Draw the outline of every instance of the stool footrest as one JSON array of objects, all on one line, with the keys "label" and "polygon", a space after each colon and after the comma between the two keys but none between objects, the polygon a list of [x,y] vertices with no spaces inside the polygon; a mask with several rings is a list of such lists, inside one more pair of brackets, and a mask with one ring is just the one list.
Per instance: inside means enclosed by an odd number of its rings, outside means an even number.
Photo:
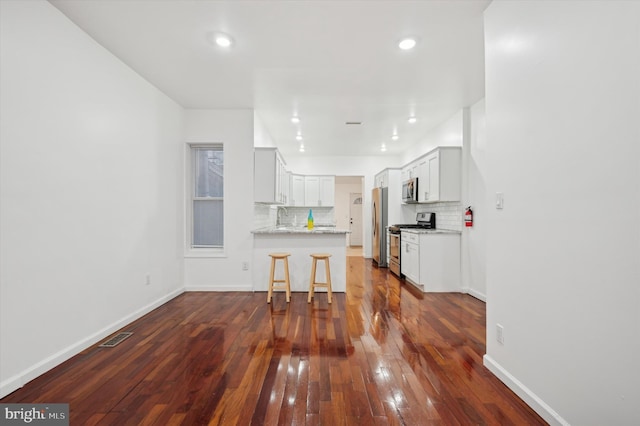
[{"label": "stool footrest", "polygon": [[[272,294],[274,290],[285,290],[286,296],[286,302],[290,302],[290,296],[291,292],[290,287],[290,281],[288,265],[288,259],[289,253],[271,253],[271,267],[267,299],[267,303],[270,303],[272,298]],[[275,279],[275,269],[277,260],[283,261],[284,273],[285,279]],[[279,286],[278,283],[282,283]]]},{"label": "stool footrest", "polygon": [[[311,303],[311,301],[314,296],[314,289],[317,287],[322,287],[327,288],[328,303],[331,304],[332,300],[332,295],[331,276],[330,272],[329,259],[331,256],[331,254],[321,253],[311,254],[312,260],[312,265],[310,282],[309,289],[308,299],[308,303]],[[318,260],[324,261],[325,265],[325,272],[326,282],[316,282],[316,276],[317,264]]]}]

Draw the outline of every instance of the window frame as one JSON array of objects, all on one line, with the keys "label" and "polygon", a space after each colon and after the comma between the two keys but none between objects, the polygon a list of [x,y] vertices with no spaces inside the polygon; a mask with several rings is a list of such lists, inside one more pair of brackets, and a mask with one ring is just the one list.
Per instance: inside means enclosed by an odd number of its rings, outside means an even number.
[{"label": "window frame", "polygon": [[[212,148],[225,153],[224,143],[216,142],[187,142],[185,151],[186,175],[185,193],[185,257],[226,257],[226,247],[227,235],[225,223],[226,211],[225,195],[227,192],[226,173],[223,171],[223,193],[222,197],[196,197],[196,149],[203,149]],[[223,242],[221,246],[194,245],[194,203],[199,200],[219,200],[223,202],[222,224],[223,232],[222,238]],[[226,162],[226,156],[223,156],[223,170]]]}]

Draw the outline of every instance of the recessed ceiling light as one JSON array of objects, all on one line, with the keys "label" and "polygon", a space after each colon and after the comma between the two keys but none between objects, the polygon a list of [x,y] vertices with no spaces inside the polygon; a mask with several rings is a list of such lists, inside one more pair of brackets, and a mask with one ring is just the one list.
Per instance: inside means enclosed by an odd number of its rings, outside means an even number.
[{"label": "recessed ceiling light", "polygon": [[393,134],[391,138],[391,139],[395,141],[396,140],[398,140],[399,136],[397,134]]},{"label": "recessed ceiling light", "polygon": [[301,152],[305,152],[304,144],[303,146],[301,143],[299,150]]},{"label": "recessed ceiling light", "polygon": [[303,138],[302,137],[299,133],[296,137],[297,142],[298,141],[302,141]]},{"label": "recessed ceiling light", "polygon": [[300,121],[300,120],[298,116],[294,116],[291,118],[291,122],[295,124],[299,123]]},{"label": "recessed ceiling light", "polygon": [[398,45],[400,49],[405,50],[409,50],[415,47],[415,46],[417,42],[414,38],[405,38],[400,41]]},{"label": "recessed ceiling light", "polygon": [[386,150],[386,145],[383,143],[381,146],[381,152],[385,152]]},{"label": "recessed ceiling light", "polygon": [[417,118],[413,116],[412,116],[408,118],[408,123],[413,124],[417,122]]},{"label": "recessed ceiling light", "polygon": [[229,35],[221,32],[214,32],[210,34],[209,38],[211,42],[216,44],[218,46],[226,48],[231,46],[235,43],[234,42],[233,38]]}]

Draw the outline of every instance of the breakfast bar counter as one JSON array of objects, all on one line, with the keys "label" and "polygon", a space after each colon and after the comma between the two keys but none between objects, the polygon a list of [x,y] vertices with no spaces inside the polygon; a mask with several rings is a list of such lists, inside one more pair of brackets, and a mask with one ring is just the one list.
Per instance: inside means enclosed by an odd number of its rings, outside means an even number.
[{"label": "breakfast bar counter", "polygon": [[[268,254],[275,252],[287,252],[291,254],[288,261],[291,286],[291,291],[308,292],[311,271],[312,253],[328,253],[332,255],[330,259],[330,269],[333,292],[346,292],[346,236],[350,231],[330,226],[318,226],[309,231],[306,227],[280,226],[274,226],[251,231],[254,235],[253,254],[253,285],[254,291],[267,291],[268,287],[271,259]],[[324,268],[317,268],[317,281],[326,281],[324,274]],[[283,278],[282,262],[278,262],[276,273],[277,278]],[[317,292],[326,291],[320,288]]]}]

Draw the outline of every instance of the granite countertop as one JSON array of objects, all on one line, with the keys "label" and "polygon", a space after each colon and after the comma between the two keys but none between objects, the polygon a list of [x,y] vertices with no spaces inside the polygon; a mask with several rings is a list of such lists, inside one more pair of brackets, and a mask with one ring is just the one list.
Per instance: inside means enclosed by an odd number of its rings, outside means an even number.
[{"label": "granite countertop", "polygon": [[351,231],[333,226],[324,226],[320,225],[316,226],[311,230],[308,230],[306,225],[304,226],[279,225],[277,226],[271,226],[257,229],[252,231],[253,234],[342,234],[351,233]]},{"label": "granite countertop", "polygon": [[402,229],[401,232],[408,232],[416,234],[461,234],[461,231],[450,230],[440,229],[416,229],[410,228],[412,229]]}]

